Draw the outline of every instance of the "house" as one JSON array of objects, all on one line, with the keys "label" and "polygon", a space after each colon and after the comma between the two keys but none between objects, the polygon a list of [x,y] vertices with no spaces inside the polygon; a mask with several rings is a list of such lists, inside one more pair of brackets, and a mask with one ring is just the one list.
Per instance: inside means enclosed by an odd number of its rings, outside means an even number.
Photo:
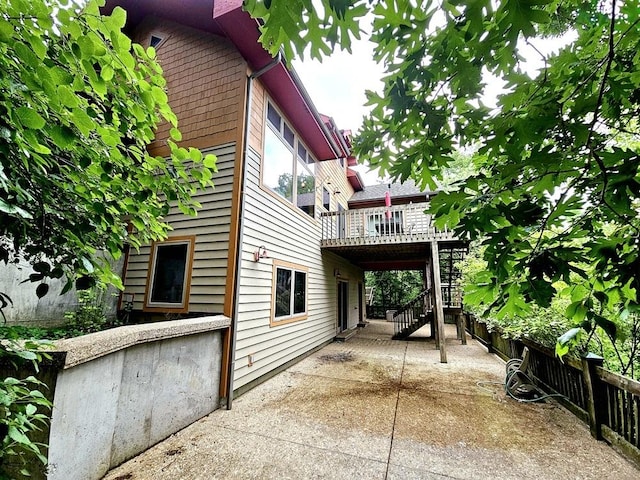
[{"label": "house", "polygon": [[[439,339],[444,310],[457,307],[440,282],[446,278],[446,252],[457,252],[465,245],[450,232],[437,230],[424,212],[430,197],[410,183],[366,187],[354,169],[350,132],[339,130],[332,118],[318,112],[294,70],[287,67],[280,56],[272,58],[259,43],[259,23],[242,10],[240,0],[108,0],[104,8],[107,13],[119,5],[129,13],[125,33],[145,47],[154,46],[166,79],[169,101],[179,120],[183,144],[218,156],[214,188],[198,192],[196,200],[203,206],[193,218],[172,207],[165,220],[173,227],[168,239],[125,252],[121,268],[124,287],[118,308],[144,321],[182,320],[130,326],[58,343],[60,364],[52,365],[57,379],[50,390],[55,400],[51,424],[49,457],[56,478],[69,478],[69,472],[84,472],[82,478],[101,478],[106,470],[218,407],[221,396],[229,409],[234,397],[365,321],[364,270],[415,269],[424,271],[425,291],[412,302],[434,311],[441,358],[446,362],[445,343]],[[168,156],[169,125],[161,125],[148,148],[153,155]],[[397,315],[414,329],[425,317],[414,319],[409,311]],[[20,288],[16,282],[8,283],[11,294]]]},{"label": "house", "polygon": [[[105,12],[121,5],[128,13],[126,31],[137,43],[155,48],[167,82],[169,100],[179,120],[184,144],[218,156],[215,189],[201,192],[197,199],[203,205],[197,217],[187,217],[174,208],[166,218],[174,230],[168,239],[128,253],[123,270],[124,298],[135,314],[149,320],[218,314],[232,318],[232,326],[225,340],[226,375],[222,378],[221,395],[231,400],[233,393],[245,391],[300,357],[334,339],[335,335],[365,322],[364,270],[380,268],[416,268],[424,270],[427,286],[433,277],[433,245],[460,244],[450,232],[436,232],[424,211],[428,197],[412,185],[366,191],[359,175],[352,168],[350,133],[338,129],[331,117],[319,114],[295,71],[287,66],[281,57],[272,58],[259,43],[259,23],[242,10],[241,0],[107,0]],[[168,126],[162,126],[149,149],[154,155],[167,155]]]},{"label": "house", "polygon": [[[127,34],[144,46],[154,46],[165,76],[170,103],[178,117],[184,144],[218,156],[214,189],[201,192],[197,199],[202,205],[197,217],[187,217],[174,208],[166,218],[173,229],[168,239],[128,253],[123,270],[124,300],[132,306],[132,315],[149,320],[223,314],[233,319],[234,326],[225,340],[228,376],[223,380],[222,396],[248,388],[287,363],[334,339],[339,331],[355,327],[363,318],[363,268],[321,248],[321,213],[348,209],[349,198],[363,186],[360,177],[349,168],[350,140],[329,117],[319,114],[294,71],[286,67],[281,58],[273,59],[258,42],[258,23],[241,10],[241,2],[198,0],[136,1],[112,0],[104,6],[107,12],[119,5],[128,12]],[[163,140],[168,137],[168,126],[162,126],[149,149],[153,155],[169,155]]]}]

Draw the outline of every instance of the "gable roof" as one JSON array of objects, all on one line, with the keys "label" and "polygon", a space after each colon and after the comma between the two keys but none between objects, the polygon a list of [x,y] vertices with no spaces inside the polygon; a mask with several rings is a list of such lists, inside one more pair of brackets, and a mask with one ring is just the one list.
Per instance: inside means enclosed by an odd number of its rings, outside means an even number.
[{"label": "gable roof", "polygon": [[[258,21],[242,10],[242,0],[107,0],[103,12],[110,13],[117,5],[127,10],[127,24],[124,31],[131,31],[147,16],[152,15],[165,18],[196,29],[226,37],[233,43],[252,69],[257,71],[274,60],[258,41],[260,33]],[[312,102],[300,79],[293,68],[288,68],[281,62],[259,78],[261,82],[286,116],[295,123],[295,128],[318,161],[338,158],[347,158],[350,153],[344,142],[337,141]]]},{"label": "gable roof", "polygon": [[362,190],[355,193],[349,200],[349,208],[358,208],[378,206],[385,206],[385,193],[389,192],[392,204],[407,204],[413,202],[425,202],[436,192],[423,192],[418,188],[413,180],[409,179],[401,183],[383,183],[374,185],[366,186]]}]

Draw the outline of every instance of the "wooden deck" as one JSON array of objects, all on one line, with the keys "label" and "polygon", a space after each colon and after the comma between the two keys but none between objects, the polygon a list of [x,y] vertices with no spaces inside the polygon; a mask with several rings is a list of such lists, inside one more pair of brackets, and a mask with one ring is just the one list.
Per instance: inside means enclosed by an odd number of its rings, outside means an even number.
[{"label": "wooden deck", "polygon": [[384,207],[348,210],[337,212],[326,212],[321,214],[322,231],[321,247],[346,259],[366,270],[418,270],[424,268],[425,260],[430,257],[430,243],[436,240],[441,247],[458,248],[466,248],[468,242],[459,238],[449,229],[439,230],[433,225],[432,216],[424,213],[428,206],[427,202]]},{"label": "wooden deck", "polygon": [[387,207],[383,207],[326,212],[321,214],[322,232],[322,247],[379,245],[423,243],[435,240],[442,241],[454,241],[458,240],[453,232],[446,229],[442,230],[436,229],[432,221],[432,216],[425,213],[429,203],[424,202]]}]

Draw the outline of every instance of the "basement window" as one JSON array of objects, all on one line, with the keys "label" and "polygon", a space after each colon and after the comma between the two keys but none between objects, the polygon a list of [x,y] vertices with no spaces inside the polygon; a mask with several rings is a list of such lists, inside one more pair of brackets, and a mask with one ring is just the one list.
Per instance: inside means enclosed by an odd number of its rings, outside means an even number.
[{"label": "basement window", "polygon": [[150,273],[147,283],[145,309],[151,309],[159,311],[186,312],[188,308],[188,302],[191,278],[191,271],[195,237],[176,237],[163,242],[153,242],[150,260]]}]

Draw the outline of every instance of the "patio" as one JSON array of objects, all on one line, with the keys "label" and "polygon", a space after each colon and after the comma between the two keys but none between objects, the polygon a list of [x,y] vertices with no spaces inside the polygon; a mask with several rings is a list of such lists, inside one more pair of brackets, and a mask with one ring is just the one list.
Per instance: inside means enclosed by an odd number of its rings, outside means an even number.
[{"label": "patio", "polygon": [[499,384],[504,378],[504,363],[472,339],[466,346],[455,340],[455,326],[447,325],[448,363],[443,364],[432,340],[427,342],[428,328],[419,330],[407,341],[390,340],[394,325],[383,321],[372,321],[347,343],[332,343],[235,400],[232,411],[218,410],[111,472],[104,479],[109,480],[193,479],[310,479],[554,479],[563,478],[632,480],[640,477],[640,471],[604,443],[593,440],[585,424],[553,402],[525,404],[506,398]]}]

